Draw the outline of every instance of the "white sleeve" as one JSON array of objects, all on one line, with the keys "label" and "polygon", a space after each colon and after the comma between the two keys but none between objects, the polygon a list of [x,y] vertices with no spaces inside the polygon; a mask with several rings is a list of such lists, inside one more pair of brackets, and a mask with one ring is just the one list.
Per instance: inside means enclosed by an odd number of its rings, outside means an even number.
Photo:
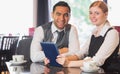
[{"label": "white sleeve", "polygon": [[98,67],[99,66],[103,65],[105,61],[114,51],[118,45],[119,41],[119,35],[117,31],[115,30],[110,30],[107,34],[103,43],[100,48],[96,54],[92,59],[96,62],[97,62]]},{"label": "white sleeve", "polygon": [[86,56],[84,55],[88,55],[88,51],[90,43],[91,37],[91,35],[90,35],[84,44],[81,46],[79,51],[75,53],[79,58],[80,59],[82,59]]},{"label": "white sleeve", "polygon": [[69,43],[68,48],[69,52],[65,54],[68,54],[66,55],[72,54],[78,50],[80,49],[80,45],[79,41],[78,34],[76,27],[75,28],[72,24],[69,35]]},{"label": "white sleeve", "polygon": [[43,61],[45,57],[44,52],[43,52],[41,47],[40,42],[43,41],[44,35],[42,27],[37,27],[35,30],[32,42],[31,43],[30,51],[30,55],[32,62],[39,62]]}]

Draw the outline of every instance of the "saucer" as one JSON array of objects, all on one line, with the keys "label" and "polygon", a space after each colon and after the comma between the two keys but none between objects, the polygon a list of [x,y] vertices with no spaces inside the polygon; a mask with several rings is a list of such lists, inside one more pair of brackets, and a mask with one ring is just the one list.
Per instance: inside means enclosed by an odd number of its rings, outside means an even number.
[{"label": "saucer", "polygon": [[26,62],[28,61],[24,60],[20,62],[16,62],[12,60],[9,61],[9,62],[16,65],[22,64]]},{"label": "saucer", "polygon": [[80,67],[83,72],[97,72],[99,69],[99,67],[98,67],[94,69],[85,69],[84,67]]}]

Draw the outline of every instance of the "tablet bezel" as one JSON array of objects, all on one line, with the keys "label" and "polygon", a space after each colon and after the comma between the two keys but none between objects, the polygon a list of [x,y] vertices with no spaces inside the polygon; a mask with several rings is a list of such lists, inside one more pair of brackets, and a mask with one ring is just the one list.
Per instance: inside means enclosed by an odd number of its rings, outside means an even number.
[{"label": "tablet bezel", "polygon": [[56,59],[59,54],[58,48],[57,47],[55,43],[49,42],[40,42],[42,49],[43,50],[45,55],[50,61],[49,65],[50,63],[50,66],[54,66],[61,67],[63,66],[59,64],[56,62]]}]

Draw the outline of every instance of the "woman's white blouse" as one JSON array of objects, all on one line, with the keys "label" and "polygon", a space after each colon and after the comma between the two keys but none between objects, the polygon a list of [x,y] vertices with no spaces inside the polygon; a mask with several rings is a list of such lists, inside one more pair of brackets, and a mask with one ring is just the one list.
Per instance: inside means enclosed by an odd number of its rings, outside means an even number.
[{"label": "woman's white blouse", "polygon": [[[118,45],[119,43],[119,32],[118,34],[117,30],[113,29],[109,31],[106,36],[104,41],[98,51],[95,55],[96,56],[91,57],[93,61],[95,61],[99,67],[100,66],[103,65],[106,59],[111,55]],[[81,47],[80,51],[75,54],[81,58],[85,58],[83,57],[88,54],[89,44],[90,46],[90,40],[92,35],[92,33],[86,42],[83,46],[84,47]],[[111,26],[107,25],[105,25],[102,29],[99,35],[104,36],[106,32]],[[95,31],[95,30],[96,29],[92,30]]]}]

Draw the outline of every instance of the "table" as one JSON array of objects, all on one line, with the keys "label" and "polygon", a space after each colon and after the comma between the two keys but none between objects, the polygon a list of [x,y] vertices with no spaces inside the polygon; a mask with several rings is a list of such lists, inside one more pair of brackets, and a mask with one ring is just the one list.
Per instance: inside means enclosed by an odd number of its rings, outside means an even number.
[{"label": "table", "polygon": [[[97,72],[90,73],[86,73],[80,70],[82,69],[78,68],[68,68],[54,67],[52,66],[48,67],[43,65],[45,64],[41,63],[26,63],[19,65],[14,65],[9,62],[6,62],[7,67],[10,74],[110,74],[114,74],[112,73],[111,72],[109,73],[110,72],[105,73],[103,69],[101,69]],[[114,73],[115,74],[120,74],[116,72],[117,73]]]}]

